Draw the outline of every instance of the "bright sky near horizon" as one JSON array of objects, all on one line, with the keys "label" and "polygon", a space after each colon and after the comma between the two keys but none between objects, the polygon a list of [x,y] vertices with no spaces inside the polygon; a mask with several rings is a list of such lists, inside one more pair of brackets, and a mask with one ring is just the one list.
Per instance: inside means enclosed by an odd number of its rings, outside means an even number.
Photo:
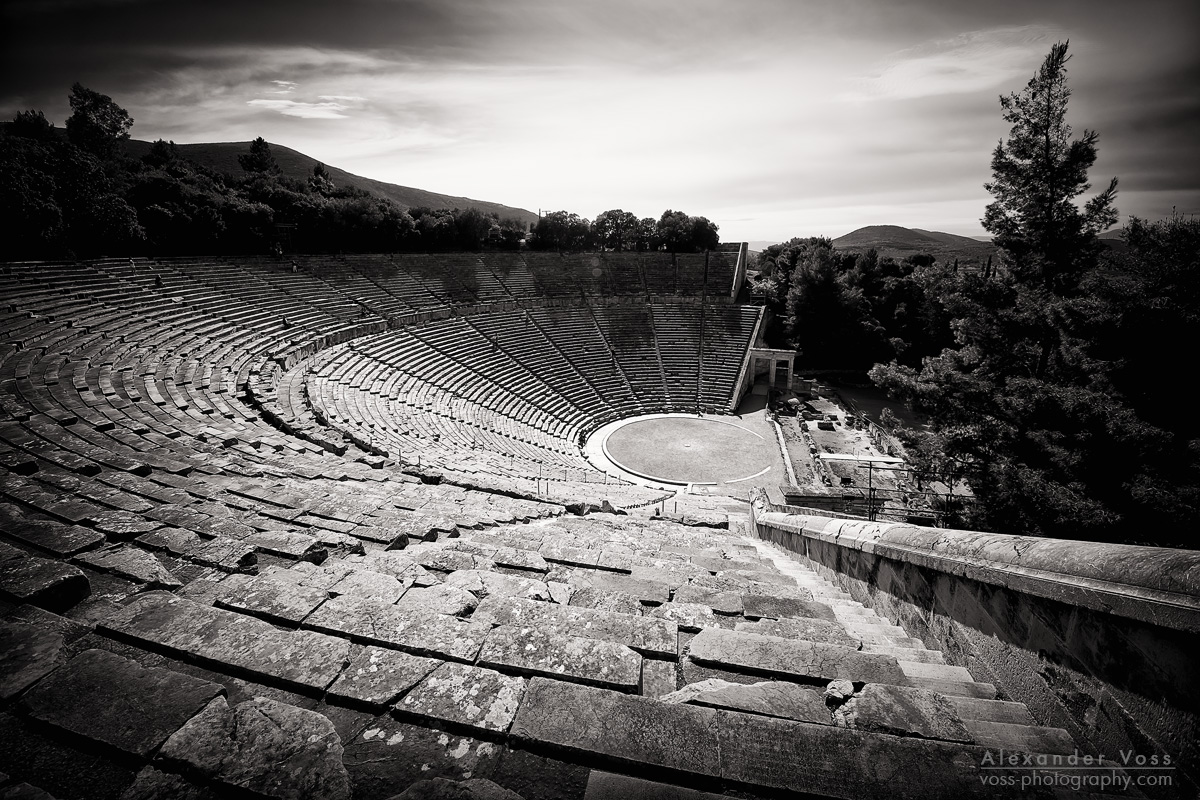
[{"label": "bright sky near horizon", "polygon": [[1120,213],[1151,217],[1200,211],[1200,3],[1190,0],[1121,1],[803,0],[369,0],[235,3],[228,0],[8,0],[1,11],[0,116],[35,107],[62,125],[73,81],[111,96],[134,116],[134,138],[200,142],[266,138],[362,176],[537,210],[567,209],[588,217],[614,207],[657,218],[666,207],[712,218],[725,240],[783,240],[798,235],[841,235],[866,224],[891,224],[980,236],[991,150],[1009,127],[1001,120],[998,95],[1021,90],[1055,41],[1070,39],[1071,123],[1100,132],[1099,159],[1090,176],[1097,187],[1118,176]]}]

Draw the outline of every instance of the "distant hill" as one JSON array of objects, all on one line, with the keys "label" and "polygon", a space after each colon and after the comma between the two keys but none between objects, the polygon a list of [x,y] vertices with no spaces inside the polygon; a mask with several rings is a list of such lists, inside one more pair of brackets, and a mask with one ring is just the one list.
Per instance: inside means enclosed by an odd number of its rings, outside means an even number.
[{"label": "distant hill", "polygon": [[1119,240],[1124,234],[1124,228],[1118,228],[1098,235],[1098,238],[1104,240]]},{"label": "distant hill", "polygon": [[[353,186],[379,196],[386,197],[407,208],[422,206],[433,208],[476,208],[485,213],[496,213],[501,218],[513,218],[529,223],[537,223],[537,215],[530,211],[493,202],[442,194],[416,188],[402,186],[355,175],[326,163],[326,168],[335,186]],[[236,157],[249,151],[250,142],[221,142],[176,145],[181,155],[201,166],[219,172],[240,175],[244,174]],[[310,176],[318,160],[282,145],[271,143],[271,153],[288,178],[304,179]],[[139,158],[149,151],[152,143],[140,140],[128,140],[125,149],[130,157]]]},{"label": "distant hill", "polygon": [[864,252],[869,249],[875,249],[881,257],[889,256],[898,259],[921,253],[932,254],[940,263],[951,263],[958,258],[961,267],[982,266],[990,255],[996,255],[997,249],[989,243],[979,241],[970,237],[940,232],[889,225],[875,225],[861,228],[833,240],[834,246],[841,250]]}]

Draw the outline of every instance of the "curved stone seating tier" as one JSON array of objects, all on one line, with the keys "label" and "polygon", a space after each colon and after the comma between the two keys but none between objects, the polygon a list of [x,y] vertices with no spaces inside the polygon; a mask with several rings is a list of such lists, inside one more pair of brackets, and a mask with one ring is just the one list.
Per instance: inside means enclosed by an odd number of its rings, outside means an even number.
[{"label": "curved stone seating tier", "polygon": [[[756,310],[725,306],[619,304],[570,308],[533,308],[444,319],[360,338],[316,355],[288,372],[287,385],[276,388],[276,395],[288,393],[291,424],[320,437],[317,422],[364,449],[411,465],[490,473],[507,478],[601,482],[610,480],[582,457],[579,445],[585,434],[608,421],[631,414],[710,408],[726,409],[731,403],[738,373],[757,320]],[[701,313],[707,313],[704,380],[694,362],[701,349]],[[313,413],[311,420],[298,405],[305,398]],[[308,374],[302,394],[296,385]]]}]

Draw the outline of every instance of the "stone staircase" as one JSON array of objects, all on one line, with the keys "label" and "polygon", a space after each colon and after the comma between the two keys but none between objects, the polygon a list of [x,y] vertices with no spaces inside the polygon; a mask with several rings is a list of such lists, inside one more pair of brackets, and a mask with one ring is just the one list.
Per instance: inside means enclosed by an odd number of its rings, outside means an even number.
[{"label": "stone staircase", "polygon": [[[544,798],[967,797],[1019,792],[982,783],[989,753],[1028,754],[1036,760],[1075,751],[1066,730],[1036,726],[1023,705],[997,698],[997,692],[769,544],[743,535],[738,519],[727,529],[608,514],[462,526],[384,545],[331,549],[325,558],[262,555],[254,568],[224,571],[161,558],[139,538],[124,544],[123,569],[105,569],[93,559],[4,545],[0,558],[0,797],[216,798],[221,797],[389,798],[394,797]],[[61,532],[76,543],[93,530],[85,523]]]}]

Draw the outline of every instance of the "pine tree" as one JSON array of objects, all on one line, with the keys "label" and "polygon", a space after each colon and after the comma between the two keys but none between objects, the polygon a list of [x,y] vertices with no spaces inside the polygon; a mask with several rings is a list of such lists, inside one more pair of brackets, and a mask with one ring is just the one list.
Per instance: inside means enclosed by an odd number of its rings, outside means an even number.
[{"label": "pine tree", "polygon": [[1013,125],[1007,141],[1000,141],[992,155],[993,179],[985,186],[994,197],[982,221],[1000,249],[1000,263],[983,275],[960,275],[941,301],[952,317],[956,346],[925,360],[918,371],[894,363],[871,370],[877,383],[930,415],[933,439],[925,448],[968,470],[970,484],[980,504],[975,524],[995,530],[1092,539],[1119,538],[1129,509],[1129,472],[1160,432],[1142,422],[1112,391],[1107,365],[1092,354],[1090,321],[1095,302],[1081,283],[1096,266],[1099,248],[1095,235],[1115,222],[1116,179],[1080,209],[1074,201],[1089,188],[1087,172],[1096,160],[1098,135],[1090,130],[1074,141],[1067,121],[1066,43],[1056,44],[1023,92],[1000,98],[1004,119]]},{"label": "pine tree", "polygon": [[271,152],[269,143],[261,137],[257,137],[250,145],[249,153],[238,155],[238,161],[243,170],[250,173],[276,175],[281,174],[282,171]]}]

